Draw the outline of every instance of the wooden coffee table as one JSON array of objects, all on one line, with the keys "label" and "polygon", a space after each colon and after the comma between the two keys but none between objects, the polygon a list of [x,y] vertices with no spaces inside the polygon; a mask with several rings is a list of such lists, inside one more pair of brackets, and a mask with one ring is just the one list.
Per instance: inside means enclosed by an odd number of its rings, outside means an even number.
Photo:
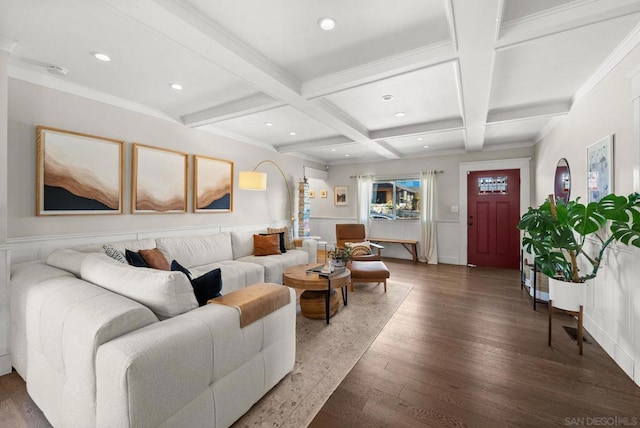
[{"label": "wooden coffee table", "polygon": [[[322,264],[307,264],[290,267],[286,269],[283,275],[283,281],[284,285],[298,289],[305,290],[300,297],[300,302],[302,314],[307,317],[319,319],[324,318],[329,325],[329,319],[339,310],[339,301],[337,297],[336,289],[340,288],[342,293],[343,302],[346,307],[347,303],[347,288],[351,281],[350,272],[347,268],[342,272],[325,277],[315,273],[308,273],[307,270],[315,267],[322,266]],[[324,302],[324,310],[318,310],[318,308],[323,306]]]}]

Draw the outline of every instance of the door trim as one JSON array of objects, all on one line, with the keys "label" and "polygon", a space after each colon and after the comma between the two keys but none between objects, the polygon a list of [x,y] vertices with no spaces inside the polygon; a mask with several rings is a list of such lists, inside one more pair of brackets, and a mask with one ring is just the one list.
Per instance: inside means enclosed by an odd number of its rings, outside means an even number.
[{"label": "door trim", "polygon": [[531,203],[530,194],[530,166],[531,158],[516,158],[512,159],[472,162],[463,162],[459,163],[459,229],[460,255],[459,259],[461,265],[466,265],[468,260],[467,219],[468,214],[467,197],[467,173],[473,171],[509,169],[519,169],[521,182],[520,189],[520,215],[526,212]]}]

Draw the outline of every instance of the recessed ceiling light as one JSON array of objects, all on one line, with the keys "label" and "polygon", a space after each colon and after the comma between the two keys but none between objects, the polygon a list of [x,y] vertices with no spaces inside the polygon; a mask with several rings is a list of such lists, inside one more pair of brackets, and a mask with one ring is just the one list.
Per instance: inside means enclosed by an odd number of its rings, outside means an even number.
[{"label": "recessed ceiling light", "polygon": [[398,112],[394,114],[394,116],[400,118],[398,117],[403,117],[407,114],[404,112]]},{"label": "recessed ceiling light", "polygon": [[294,136],[298,134],[295,132],[289,132],[290,137],[291,136]]},{"label": "recessed ceiling light", "polygon": [[264,125],[268,127],[274,126],[273,125],[273,123],[269,122],[265,122]]},{"label": "recessed ceiling light", "polygon": [[111,59],[107,54],[99,52],[92,52],[91,55],[95,58],[99,60],[104,62],[108,62],[112,60]]},{"label": "recessed ceiling light", "polygon": [[54,65],[49,65],[51,66],[46,67],[46,71],[52,74],[59,76],[65,76],[68,74],[68,70],[62,67]]},{"label": "recessed ceiling light", "polygon": [[417,141],[423,141],[423,137],[417,137]]},{"label": "recessed ceiling light", "polygon": [[384,101],[389,101],[394,99],[393,95],[385,95],[380,98]]},{"label": "recessed ceiling light", "polygon": [[343,156],[348,157],[350,156],[350,154],[346,154]]},{"label": "recessed ceiling light", "polygon": [[425,148],[429,148],[431,146],[427,145],[422,146]]},{"label": "recessed ceiling light", "polygon": [[322,17],[318,22],[318,24],[322,30],[328,31],[333,30],[336,26],[336,20],[330,17]]},{"label": "recessed ceiling light", "polygon": [[329,150],[332,152],[335,152],[336,150],[337,149],[333,148]]},{"label": "recessed ceiling light", "polygon": [[172,89],[177,90],[182,90],[183,88],[183,86],[181,84],[177,83],[171,83],[170,86]]}]

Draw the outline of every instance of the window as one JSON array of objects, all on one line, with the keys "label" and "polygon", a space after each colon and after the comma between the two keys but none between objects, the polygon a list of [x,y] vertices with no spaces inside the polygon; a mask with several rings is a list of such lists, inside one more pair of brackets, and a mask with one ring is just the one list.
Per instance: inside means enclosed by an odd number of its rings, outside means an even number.
[{"label": "window", "polygon": [[416,179],[403,180],[384,180],[374,181],[372,188],[372,199],[370,202],[370,219],[402,220],[419,219],[420,180]]}]

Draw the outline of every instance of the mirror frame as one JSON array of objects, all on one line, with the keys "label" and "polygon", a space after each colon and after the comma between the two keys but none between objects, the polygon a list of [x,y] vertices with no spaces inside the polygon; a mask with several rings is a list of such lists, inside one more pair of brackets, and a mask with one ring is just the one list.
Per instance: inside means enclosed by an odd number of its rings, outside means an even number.
[{"label": "mirror frame", "polygon": [[570,197],[571,189],[571,173],[570,169],[569,164],[566,158],[561,158],[558,162],[556,168],[554,178],[554,196],[556,200],[560,199],[566,204]]}]

